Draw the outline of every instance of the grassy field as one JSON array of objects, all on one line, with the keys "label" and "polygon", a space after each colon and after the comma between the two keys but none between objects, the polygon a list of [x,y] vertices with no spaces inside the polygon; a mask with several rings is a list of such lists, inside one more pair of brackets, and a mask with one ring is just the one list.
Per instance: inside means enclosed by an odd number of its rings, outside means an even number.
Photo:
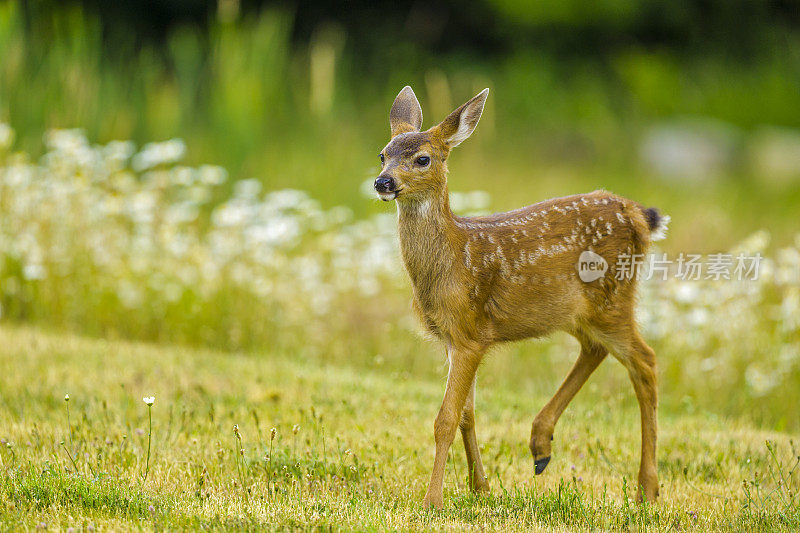
[{"label": "grassy field", "polygon": [[[371,66],[341,31],[323,27],[306,43],[292,40],[292,14],[284,10],[172,29],[161,45],[117,49],[104,38],[99,19],[70,3],[28,24],[24,1],[0,4],[0,530],[267,529],[712,530],[800,530],[800,245],[796,212],[800,201],[800,109],[797,98],[800,39],[774,40],[748,61],[633,45],[601,58],[566,58],[526,47],[498,56],[437,55],[416,47]],[[527,446],[531,422],[573,363],[579,347],[566,336],[499,347],[480,370],[476,429],[493,490],[486,497],[469,495],[460,441],[450,451],[443,512],[424,512],[421,503],[433,457],[433,420],[443,395],[446,367],[441,348],[420,339],[408,305],[411,291],[398,254],[395,208],[373,198],[379,150],[388,140],[388,109],[399,88],[412,83],[422,103],[427,128],[485,86],[492,92],[476,134],[449,158],[451,205],[460,216],[501,211],[553,197],[605,188],[672,215],[669,236],[653,252],[677,255],[723,253],[763,257],[757,280],[667,278],[642,281],[637,319],[659,362],[661,502],[643,507],[632,504],[639,449],[638,408],[625,371],[611,358],[595,374],[556,427],[553,462],[537,479]],[[663,162],[690,164],[664,171]]]},{"label": "grassy field", "polygon": [[[800,453],[790,434],[759,430],[745,421],[675,407],[661,410],[659,462],[663,497],[655,506],[635,506],[630,499],[638,461],[638,412],[618,364],[606,363],[568,410],[555,432],[554,460],[544,475],[534,478],[527,443],[531,419],[557,385],[506,387],[503,383],[512,373],[535,375],[543,361],[527,357],[500,364],[503,353],[489,359],[479,375],[478,433],[493,490],[489,496],[473,497],[465,487],[465,462],[459,441],[451,451],[446,480],[446,506],[442,512],[424,512],[420,506],[433,453],[431,425],[441,397],[444,375],[442,361],[432,354],[429,367],[440,372],[432,378],[384,368],[377,360],[371,365],[329,365],[296,352],[230,353],[85,338],[5,325],[0,330],[0,371],[4,377],[0,408],[0,524],[4,530],[41,528],[80,531],[120,529],[278,529],[293,527],[417,530],[421,529],[562,530],[585,528],[608,530],[682,530],[791,531],[800,527]],[[141,398],[154,395],[151,414]]]}]

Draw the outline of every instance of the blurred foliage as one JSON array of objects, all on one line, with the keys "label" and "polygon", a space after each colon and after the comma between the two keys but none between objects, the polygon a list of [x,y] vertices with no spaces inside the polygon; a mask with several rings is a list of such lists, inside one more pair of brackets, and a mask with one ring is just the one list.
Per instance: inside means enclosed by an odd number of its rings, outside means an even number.
[{"label": "blurred foliage", "polygon": [[[298,190],[264,190],[258,179],[235,180],[230,196],[224,193],[228,175],[222,167],[182,165],[187,148],[179,139],[137,147],[131,141],[92,146],[78,130],[52,131],[46,135],[46,153],[35,163],[28,155],[5,150],[13,131],[0,127],[0,302],[0,318],[110,338],[129,338],[239,350],[309,354],[336,365],[371,365],[379,353],[386,368],[418,375],[437,366],[439,345],[421,348],[408,300],[411,289],[401,267],[393,213],[356,220],[347,207],[323,208],[313,196]],[[671,402],[683,402],[683,397],[714,411],[738,416],[743,410],[760,423],[797,430],[800,422],[788,409],[800,400],[800,234],[791,245],[769,250],[770,232],[760,230],[729,251],[728,278],[711,275],[712,257],[705,257],[702,276],[642,276],[637,320],[659,357],[660,375]],[[553,359],[531,374],[544,387],[557,381],[578,351],[574,341],[560,334],[545,343],[520,343],[497,349],[514,353],[492,364],[508,376],[523,354]],[[453,194],[451,205],[462,215],[484,210],[492,204],[487,193]],[[763,257],[756,277],[735,275],[739,254]]]},{"label": "blurred foliage", "polygon": [[[800,181],[795,176],[767,184],[750,146],[777,128],[800,128],[800,45],[796,11],[789,2],[603,2],[587,7],[574,2],[469,2],[388,3],[350,2],[345,9],[335,2],[120,2],[10,2],[0,3],[0,118],[17,130],[15,149],[41,155],[43,133],[51,128],[82,128],[93,143],[127,138],[141,144],[180,136],[189,147],[189,164],[222,164],[234,179],[257,177],[269,188],[293,187],[309,191],[326,206],[349,205],[359,217],[380,210],[358,194],[359,186],[376,172],[377,152],[386,140],[387,108],[400,87],[411,83],[421,98],[428,126],[480,89],[489,86],[493,93],[480,127],[466,150],[452,158],[453,188],[485,188],[485,173],[492,168],[496,207],[503,210],[550,196],[604,187],[675,213],[674,245],[701,248],[730,245],[757,227],[771,227],[779,243],[790,239],[796,227],[789,217],[800,198]],[[677,116],[720,120],[735,139],[713,179],[665,181],[641,158],[642,142],[652,127]],[[696,235],[696,223],[704,219],[705,235]]]}]

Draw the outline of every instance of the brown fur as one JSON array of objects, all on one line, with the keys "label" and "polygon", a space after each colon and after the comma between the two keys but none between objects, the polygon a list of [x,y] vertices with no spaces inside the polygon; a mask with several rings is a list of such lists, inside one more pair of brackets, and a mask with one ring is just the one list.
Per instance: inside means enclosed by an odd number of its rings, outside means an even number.
[{"label": "brown fur", "polygon": [[[455,216],[449,208],[446,161],[451,148],[470,136],[478,122],[489,90],[483,91],[431,129],[421,132],[422,112],[412,90],[406,86],[396,99],[390,114],[392,139],[382,152],[384,160],[381,176],[392,178],[397,185],[398,223],[402,258],[414,288],[413,308],[428,331],[446,344],[450,367],[444,401],[435,422],[436,460],[424,504],[441,508],[444,463],[457,426],[461,428],[468,460],[470,484],[475,491],[488,488],[475,437],[473,408],[476,368],[492,344],[542,336],[559,329],[575,336],[583,347],[576,364],[555,395],[534,419],[530,444],[538,472],[548,463],[553,429],[562,411],[609,351],[627,367],[640,404],[642,419],[642,458],[639,475],[639,497],[654,501],[658,492],[655,458],[657,393],[654,352],[641,340],[634,322],[635,279],[616,280],[615,264],[619,253],[640,254],[647,250],[654,225],[653,215],[634,202],[604,191],[553,199],[506,213],[468,218]],[[589,249],[605,258],[610,269],[603,278],[585,284],[577,275],[578,256]],[[420,165],[417,160],[421,156],[430,157],[430,164]]]}]

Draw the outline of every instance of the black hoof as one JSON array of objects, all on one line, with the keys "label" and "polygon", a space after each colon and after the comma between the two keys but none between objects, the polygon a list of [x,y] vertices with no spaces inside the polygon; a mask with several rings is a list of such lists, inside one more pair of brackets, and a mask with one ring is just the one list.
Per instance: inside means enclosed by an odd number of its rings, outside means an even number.
[{"label": "black hoof", "polygon": [[541,459],[535,461],[535,474],[538,475],[542,473],[550,462],[550,455]]}]

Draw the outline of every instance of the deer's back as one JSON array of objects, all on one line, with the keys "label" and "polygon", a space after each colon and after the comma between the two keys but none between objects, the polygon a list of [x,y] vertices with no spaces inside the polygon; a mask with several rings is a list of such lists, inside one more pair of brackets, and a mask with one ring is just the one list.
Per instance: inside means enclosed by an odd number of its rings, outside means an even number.
[{"label": "deer's back", "polygon": [[[637,203],[604,191],[553,199],[512,211],[483,217],[457,218],[457,225],[465,231],[466,238],[461,259],[470,286],[468,298],[469,311],[482,326],[480,335],[486,343],[540,336],[557,329],[573,331],[580,326],[580,322],[602,319],[601,313],[631,313],[635,288],[635,279],[617,279],[616,267],[619,255],[643,254],[649,244],[649,231],[641,208]],[[591,281],[581,281],[577,263],[585,250],[593,252],[604,259],[609,267],[603,276]]]}]

